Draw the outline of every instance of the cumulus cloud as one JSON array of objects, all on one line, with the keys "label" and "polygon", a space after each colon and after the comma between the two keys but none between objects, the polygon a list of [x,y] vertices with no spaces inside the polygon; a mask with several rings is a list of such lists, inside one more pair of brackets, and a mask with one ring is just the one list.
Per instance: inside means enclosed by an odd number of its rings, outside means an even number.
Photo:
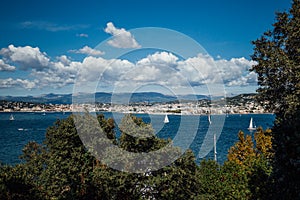
[{"label": "cumulus cloud", "polygon": [[16,67],[14,66],[10,66],[12,65],[6,64],[1,58],[0,61],[0,71],[15,71]]},{"label": "cumulus cloud", "polygon": [[168,52],[157,52],[140,59],[134,63],[124,59],[106,59],[102,57],[95,57],[101,53],[86,46],[76,52],[90,54],[81,61],[73,61],[65,55],[61,55],[52,61],[46,54],[42,52],[36,47],[34,48],[29,46],[21,47],[16,47],[10,44],[7,48],[1,48],[0,53],[0,71],[28,70],[30,76],[30,80],[23,77],[16,78],[0,79],[0,88],[18,87],[22,87],[27,89],[48,87],[59,88],[72,84],[76,82],[82,84],[99,81],[101,86],[111,86],[115,85],[122,88],[130,86],[137,87],[144,84],[158,84],[173,87],[183,88],[189,86],[195,87],[207,84],[222,83],[229,87],[257,85],[257,75],[253,72],[249,72],[249,68],[257,63],[245,58],[219,59],[215,59],[210,56],[201,54],[183,61],[173,54]]},{"label": "cumulus cloud", "polygon": [[92,56],[100,56],[105,54],[104,52],[99,50],[93,49],[87,46],[84,46],[83,48],[76,50],[70,50],[70,52],[81,54],[84,54]]},{"label": "cumulus cloud", "polygon": [[177,63],[178,58],[174,55],[172,53],[164,52],[156,52],[155,54],[149,55],[145,58],[144,58],[137,62],[137,65],[168,65],[168,66],[172,65],[176,65]]},{"label": "cumulus cloud", "polygon": [[256,83],[257,78],[255,73],[253,72],[249,72],[249,70],[252,66],[256,64],[257,63],[251,60],[247,60],[247,59],[243,57],[241,58],[233,58],[229,60],[222,59],[215,62],[218,68],[219,69],[225,84],[229,86],[239,85],[240,86],[245,86],[247,85]]},{"label": "cumulus cloud", "polygon": [[71,61],[66,55],[63,55],[58,57],[57,56],[57,60],[63,64],[64,65],[68,65],[72,62]]},{"label": "cumulus cloud", "polygon": [[35,88],[36,86],[36,85],[35,81],[32,81],[24,79],[16,79],[8,78],[6,79],[0,79],[0,88],[8,88],[15,87],[13,88],[17,87],[21,88],[30,89],[28,90]]},{"label": "cumulus cloud", "polygon": [[47,57],[46,53],[41,52],[39,48],[37,47],[34,48],[29,46],[21,47],[16,47],[13,45],[9,45],[8,48],[2,48],[0,51],[0,55],[4,58],[10,61],[18,64],[23,70],[27,70],[29,68],[34,68],[38,70],[41,70],[49,65],[49,63],[50,59]]},{"label": "cumulus cloud", "polygon": [[120,29],[116,28],[112,22],[108,22],[110,23],[107,23],[107,27],[105,28],[105,32],[112,35],[113,37],[113,39],[109,40],[108,43],[110,45],[117,48],[139,48],[141,47],[135,39],[133,35],[128,31],[127,31],[123,28]]}]

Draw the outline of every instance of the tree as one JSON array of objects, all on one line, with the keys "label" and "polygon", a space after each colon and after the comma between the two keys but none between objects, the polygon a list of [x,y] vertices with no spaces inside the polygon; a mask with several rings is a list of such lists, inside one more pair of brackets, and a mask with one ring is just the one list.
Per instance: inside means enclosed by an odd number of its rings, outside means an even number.
[{"label": "tree", "polygon": [[229,149],[228,156],[228,160],[231,161],[232,161],[242,166],[249,167],[253,164],[251,163],[256,156],[254,146],[254,144],[250,135],[246,135],[246,138],[241,130],[238,135],[239,140],[234,146]]},{"label": "tree", "polygon": [[251,58],[258,63],[252,67],[252,71],[257,72],[259,88],[258,90],[260,103],[268,103],[268,108],[275,111],[276,115],[276,121],[272,131],[274,139],[273,144],[275,152],[274,163],[274,185],[272,185],[274,198],[279,198],[283,196],[288,199],[293,199],[300,198],[300,181],[298,177],[300,177],[300,137],[299,133],[300,127],[300,0],[293,0],[291,9],[287,12],[277,13],[276,17],[276,21],[273,25],[273,29],[264,33],[262,37],[253,42],[254,46],[254,53]]},{"label": "tree", "polygon": [[[67,198],[84,199],[91,195],[90,191],[91,173],[95,160],[85,148],[77,133],[74,123],[73,117],[72,115],[64,120],[58,120],[55,125],[47,129],[44,149],[41,155],[42,159],[38,158],[43,169],[38,178],[39,179],[38,183],[44,196],[47,198]],[[32,167],[32,162],[35,156],[31,156],[27,161],[27,165]]]},{"label": "tree", "polygon": [[152,151],[157,150],[165,146],[168,142],[167,140],[160,139],[154,135],[154,131],[151,125],[144,122],[143,122],[141,118],[137,118],[136,116],[132,115],[125,115],[122,119],[121,123],[119,127],[121,132],[120,141],[120,147],[126,150],[126,151],[135,152],[148,152]]},{"label": "tree", "polygon": [[2,200],[9,199],[20,200],[43,199],[41,194],[38,188],[32,181],[28,176],[26,169],[21,165],[17,165],[13,167],[11,166],[0,166],[0,199],[4,199]]},{"label": "tree", "polygon": [[[101,179],[102,175],[99,175],[98,184],[105,183],[106,186],[110,184],[117,187],[108,188],[109,199],[186,199],[191,199],[196,196],[197,188],[197,181],[195,176],[197,167],[194,155],[191,151],[187,151],[180,157],[172,163],[157,170],[143,173],[130,173],[118,172],[111,169],[105,172],[107,177],[115,177],[108,179]],[[133,115],[125,115],[123,118],[119,127],[121,131],[120,141],[119,146],[125,150],[131,152],[140,153],[142,152],[147,153],[158,150],[166,146],[166,145],[172,141],[161,139],[154,135],[154,131],[151,125],[144,122],[139,118]],[[155,162],[158,162],[166,156],[177,155],[179,150],[178,148],[174,147],[166,150],[164,155],[156,157]],[[145,158],[149,158],[145,153]]]},{"label": "tree", "polygon": [[270,177],[272,170],[271,164],[273,160],[273,154],[272,139],[271,130],[267,129],[265,132],[260,126],[254,134],[254,143],[251,136],[249,135],[244,136],[244,134],[241,130],[238,135],[239,139],[234,146],[229,149],[228,157],[228,161],[225,163],[223,168],[230,163],[233,165],[237,165],[241,167],[236,169],[242,169],[243,173],[246,174],[246,182],[247,188],[251,191],[251,195],[249,195],[252,199],[267,198],[269,192],[267,188],[271,182]]}]

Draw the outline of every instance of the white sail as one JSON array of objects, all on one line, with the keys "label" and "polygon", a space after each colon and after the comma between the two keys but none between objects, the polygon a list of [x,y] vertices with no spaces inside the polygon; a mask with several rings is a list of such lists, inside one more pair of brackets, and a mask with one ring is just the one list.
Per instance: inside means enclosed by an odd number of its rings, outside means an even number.
[{"label": "white sail", "polygon": [[164,123],[169,123],[169,120],[167,115],[165,115]]},{"label": "white sail", "polygon": [[256,128],[257,127],[253,126],[253,118],[251,117],[249,125],[248,130],[255,130]]},{"label": "white sail", "polygon": [[14,120],[14,117],[11,113],[9,120]]},{"label": "white sail", "polygon": [[208,117],[209,124],[211,124],[211,116],[209,114]]}]

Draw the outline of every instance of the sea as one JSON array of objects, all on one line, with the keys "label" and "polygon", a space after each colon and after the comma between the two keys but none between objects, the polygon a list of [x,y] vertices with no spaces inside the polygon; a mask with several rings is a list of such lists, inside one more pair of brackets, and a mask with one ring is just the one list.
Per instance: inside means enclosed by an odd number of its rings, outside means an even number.
[{"label": "sea", "polygon": [[[170,139],[174,140],[174,145],[181,147],[184,151],[190,148],[194,153],[198,164],[203,159],[215,159],[214,143],[216,147],[216,154],[217,162],[221,164],[226,161],[229,148],[235,144],[238,140],[238,132],[242,131],[246,134],[253,135],[255,131],[248,131],[250,119],[252,118],[256,127],[262,127],[264,130],[273,126],[275,115],[271,114],[243,114],[211,115],[211,124],[207,115],[168,115],[169,123],[164,123],[165,114],[134,114],[138,117],[141,117],[145,122],[153,124],[154,134],[161,138]],[[9,165],[13,165],[23,162],[18,158],[22,153],[22,149],[28,142],[33,141],[42,144],[45,139],[45,135],[47,128],[53,125],[56,120],[67,118],[72,112],[49,112],[45,113],[31,112],[14,112],[10,113],[0,113],[0,163]],[[106,118],[114,118],[117,127],[121,120],[124,114],[120,113],[103,112]],[[116,127],[116,136],[120,137],[120,131]],[[14,120],[10,120],[10,115],[14,115]]]}]

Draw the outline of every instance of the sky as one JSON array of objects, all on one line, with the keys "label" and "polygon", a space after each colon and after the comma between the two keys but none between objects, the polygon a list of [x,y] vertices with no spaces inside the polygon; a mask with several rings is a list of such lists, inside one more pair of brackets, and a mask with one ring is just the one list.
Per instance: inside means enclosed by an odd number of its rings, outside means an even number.
[{"label": "sky", "polygon": [[253,52],[252,41],[258,38],[266,31],[270,29],[275,21],[275,12],[288,11],[291,5],[291,0],[274,1],[270,0],[212,0],[208,1],[200,0],[175,0],[171,1],[163,0],[138,0],[116,1],[103,0],[81,1],[34,0],[20,1],[13,0],[1,2],[0,13],[0,96],[23,96],[32,95],[37,96],[49,93],[68,93],[101,91],[110,92],[122,92],[155,91],[176,94],[192,93],[207,94],[216,94],[224,90],[227,95],[256,92],[257,86],[256,73],[248,71],[255,63],[250,59]]}]

